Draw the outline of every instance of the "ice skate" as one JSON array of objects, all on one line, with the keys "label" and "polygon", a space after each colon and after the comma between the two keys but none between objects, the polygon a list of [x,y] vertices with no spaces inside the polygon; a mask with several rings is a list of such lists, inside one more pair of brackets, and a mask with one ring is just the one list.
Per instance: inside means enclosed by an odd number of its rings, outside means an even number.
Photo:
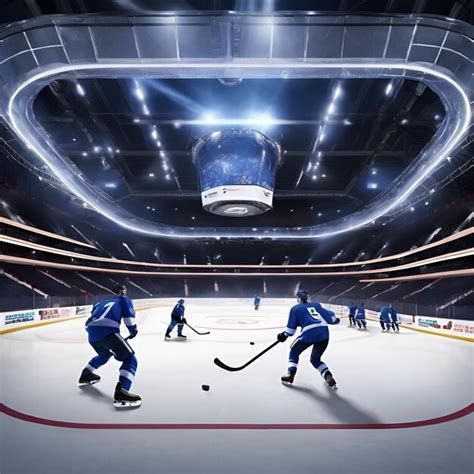
[{"label": "ice skate", "polygon": [[337,387],[336,382],[331,373],[332,372],[327,371],[324,376],[324,379],[330,388],[334,390],[337,390]]},{"label": "ice skate", "polygon": [[122,383],[118,382],[115,389],[114,398],[113,402],[115,407],[118,408],[135,407],[141,405],[141,398],[140,396],[127,391],[123,389],[121,384]]},{"label": "ice skate", "polygon": [[287,374],[281,377],[281,382],[285,384],[292,384],[294,380],[295,377],[295,373],[289,372],[287,372]]},{"label": "ice skate", "polygon": [[79,386],[85,386],[94,384],[99,382],[101,378],[101,377],[93,373],[93,372],[86,368],[84,368],[81,374],[80,378],[78,382]]},{"label": "ice skate", "polygon": [[179,334],[176,336],[182,339],[187,339],[187,336],[186,336],[182,334]]},{"label": "ice skate", "polygon": [[164,341],[170,341],[171,339],[171,338],[170,334],[165,334],[164,339]]}]

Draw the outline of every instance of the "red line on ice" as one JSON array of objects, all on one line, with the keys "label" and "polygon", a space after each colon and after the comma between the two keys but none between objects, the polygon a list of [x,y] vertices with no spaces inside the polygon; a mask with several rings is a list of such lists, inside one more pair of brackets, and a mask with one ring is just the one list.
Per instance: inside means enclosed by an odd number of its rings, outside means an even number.
[{"label": "red line on ice", "polygon": [[88,423],[60,421],[42,418],[20,412],[0,403],[0,412],[17,419],[37,424],[64,428],[81,429],[109,429],[113,430],[122,429],[190,430],[352,430],[363,429],[367,430],[382,429],[396,429],[421,427],[434,425],[456,420],[474,412],[474,404],[469,405],[462,409],[444,416],[418,421],[390,423],[355,424],[307,424],[291,423],[287,424],[281,423],[208,423],[186,424],[134,423]]}]

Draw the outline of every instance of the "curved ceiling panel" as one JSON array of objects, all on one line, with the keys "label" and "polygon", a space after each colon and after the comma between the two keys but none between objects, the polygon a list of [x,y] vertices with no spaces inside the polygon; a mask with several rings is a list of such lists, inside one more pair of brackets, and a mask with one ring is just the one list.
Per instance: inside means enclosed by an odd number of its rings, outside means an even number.
[{"label": "curved ceiling panel", "polygon": [[[463,23],[441,18],[366,16],[313,16],[309,14],[286,14],[273,16],[222,14],[217,15],[182,14],[128,17],[107,17],[89,16],[41,18],[12,25],[4,30],[0,39],[1,110],[8,123],[24,143],[49,166],[67,188],[99,213],[123,227],[144,234],[180,238],[256,238],[299,239],[327,237],[367,225],[400,206],[452,151],[466,133],[471,120],[473,27]],[[345,217],[322,224],[303,227],[178,227],[145,220],[125,210],[91,183],[81,171],[44,136],[32,110],[34,99],[42,88],[55,79],[118,78],[122,77],[169,78],[383,78],[414,79],[431,88],[441,99],[445,108],[445,118],[430,142],[423,148],[418,156],[386,190],[361,210]]]}]

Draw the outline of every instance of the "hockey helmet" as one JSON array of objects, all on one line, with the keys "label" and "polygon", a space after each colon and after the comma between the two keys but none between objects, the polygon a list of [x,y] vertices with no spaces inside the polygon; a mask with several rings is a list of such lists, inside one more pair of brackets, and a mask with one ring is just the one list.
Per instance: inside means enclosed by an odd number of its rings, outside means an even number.
[{"label": "hockey helmet", "polygon": [[112,292],[118,295],[119,294],[126,291],[126,287],[124,284],[120,283],[115,283],[112,288]]},{"label": "hockey helmet", "polygon": [[307,290],[299,290],[296,295],[296,297],[304,301],[308,300],[309,296],[309,294]]}]

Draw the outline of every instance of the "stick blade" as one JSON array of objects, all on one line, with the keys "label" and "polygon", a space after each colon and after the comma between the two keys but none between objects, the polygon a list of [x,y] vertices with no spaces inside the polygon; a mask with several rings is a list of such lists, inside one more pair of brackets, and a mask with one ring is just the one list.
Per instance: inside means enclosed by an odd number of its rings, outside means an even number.
[{"label": "stick blade", "polygon": [[223,369],[231,372],[241,370],[241,368],[237,367],[231,367],[222,362],[219,358],[215,358],[214,361],[215,364],[219,367]]}]

